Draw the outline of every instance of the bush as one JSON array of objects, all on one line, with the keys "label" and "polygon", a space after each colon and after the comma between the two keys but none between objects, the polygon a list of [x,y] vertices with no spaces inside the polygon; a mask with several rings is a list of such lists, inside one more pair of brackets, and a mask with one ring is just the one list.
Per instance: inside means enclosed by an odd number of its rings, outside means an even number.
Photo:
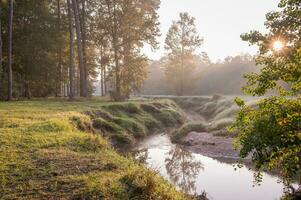
[{"label": "bush", "polygon": [[[288,99],[281,97],[270,97],[260,101],[258,105],[258,109],[255,109],[251,106],[247,106],[238,99],[237,102],[241,107],[241,109],[232,128],[233,130],[238,132],[239,134],[236,140],[236,148],[240,150],[240,156],[244,158],[251,154],[252,156],[252,161],[258,171],[267,168],[270,170],[279,170],[282,176],[286,181],[291,182],[295,177],[300,175],[301,145],[301,136],[300,132],[301,128],[301,99]],[[260,179],[256,181],[261,181]]]}]

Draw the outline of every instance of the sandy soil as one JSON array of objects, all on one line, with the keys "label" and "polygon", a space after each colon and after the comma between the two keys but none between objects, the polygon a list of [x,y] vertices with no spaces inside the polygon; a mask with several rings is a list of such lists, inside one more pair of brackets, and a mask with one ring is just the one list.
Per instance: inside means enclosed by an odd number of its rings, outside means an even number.
[{"label": "sandy soil", "polygon": [[219,137],[215,136],[211,133],[207,133],[203,132],[204,133],[190,132],[186,137],[182,139],[183,144],[191,151],[195,153],[197,153],[210,157],[218,158],[235,159],[239,159],[239,155],[238,152],[233,149],[233,144],[232,146],[233,138]]}]

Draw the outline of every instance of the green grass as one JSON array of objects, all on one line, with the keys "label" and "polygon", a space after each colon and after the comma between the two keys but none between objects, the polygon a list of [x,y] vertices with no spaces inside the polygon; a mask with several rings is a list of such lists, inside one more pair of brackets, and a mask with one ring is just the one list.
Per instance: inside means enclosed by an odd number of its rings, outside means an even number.
[{"label": "green grass", "polygon": [[208,130],[207,125],[203,123],[186,123],[179,129],[173,132],[171,136],[171,141],[174,143],[181,143],[181,140],[185,137],[191,132],[207,132]]},{"label": "green grass", "polygon": [[[6,102],[0,102],[0,199],[99,199],[112,200],[143,199],[176,200],[189,199],[183,194],[176,191],[174,187],[155,173],[136,163],[132,159],[121,156],[113,150],[106,139],[93,130],[92,123],[93,119],[101,124],[105,121],[118,125],[118,129],[126,131],[118,133],[108,132],[113,138],[124,135],[135,137],[131,132],[135,132],[140,137],[149,131],[149,124],[163,125],[154,115],[146,112],[141,108],[141,104],[152,104],[152,102],[113,103],[97,100],[93,100],[85,102],[73,102],[52,100],[40,101]],[[172,104],[168,101],[157,101],[168,108]]]},{"label": "green grass", "polygon": [[182,113],[178,107],[172,101],[164,100],[159,101],[149,102],[133,102],[122,104],[117,104],[103,105],[97,110],[86,113],[93,119],[93,128],[99,131],[104,134],[116,147],[121,148],[130,146],[135,144],[136,139],[144,137],[153,133],[155,129],[162,129],[161,131],[169,127],[173,127],[180,125],[184,122],[184,118]]}]

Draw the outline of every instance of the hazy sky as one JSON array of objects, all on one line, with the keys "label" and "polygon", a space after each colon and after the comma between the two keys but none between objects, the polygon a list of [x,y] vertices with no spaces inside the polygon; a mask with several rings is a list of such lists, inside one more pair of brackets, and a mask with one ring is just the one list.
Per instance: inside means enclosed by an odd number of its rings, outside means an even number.
[{"label": "hazy sky", "polygon": [[268,11],[276,10],[278,1],[274,0],[161,0],[161,7],[159,11],[162,37],[159,40],[161,44],[161,48],[155,52],[151,52],[149,48],[144,48],[144,53],[152,59],[159,59],[164,53],[164,42],[166,34],[173,20],[179,19],[179,12],[187,12],[196,18],[196,22],[199,33],[204,39],[204,43],[198,52],[204,51],[208,53],[210,58],[214,61],[218,59],[223,59],[228,56],[234,56],[243,53],[249,53],[253,54],[257,52],[257,47],[249,47],[246,42],[241,41],[240,35],[253,29],[265,31],[264,25],[265,15]]}]

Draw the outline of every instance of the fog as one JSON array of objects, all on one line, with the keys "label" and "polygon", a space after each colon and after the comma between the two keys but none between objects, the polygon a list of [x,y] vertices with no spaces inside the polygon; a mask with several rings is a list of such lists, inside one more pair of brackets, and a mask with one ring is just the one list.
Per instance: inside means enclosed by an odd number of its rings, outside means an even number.
[{"label": "fog", "polygon": [[[255,66],[255,62],[250,55],[242,55],[234,57],[229,57],[222,61],[212,63],[207,57],[201,56],[198,57],[198,63],[196,68],[194,69],[193,76],[185,79],[186,81],[187,88],[184,95],[211,95],[215,94],[228,95],[242,95],[243,93],[241,89],[245,84],[244,74],[258,71],[258,67]],[[162,60],[158,61],[152,61],[149,67],[148,72],[148,77],[139,94],[146,95],[176,95],[176,92],[173,87],[173,83],[167,80],[165,73],[165,68],[164,63]]]}]

